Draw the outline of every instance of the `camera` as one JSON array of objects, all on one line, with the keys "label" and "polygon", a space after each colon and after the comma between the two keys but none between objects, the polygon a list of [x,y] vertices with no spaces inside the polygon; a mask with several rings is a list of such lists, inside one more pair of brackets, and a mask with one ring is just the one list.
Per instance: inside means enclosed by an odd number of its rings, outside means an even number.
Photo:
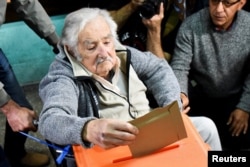
[{"label": "camera", "polygon": [[145,0],[143,4],[139,7],[139,13],[140,17],[144,18],[149,19],[155,15],[155,14],[159,14],[160,6],[161,2],[163,2],[164,4],[165,0]]}]

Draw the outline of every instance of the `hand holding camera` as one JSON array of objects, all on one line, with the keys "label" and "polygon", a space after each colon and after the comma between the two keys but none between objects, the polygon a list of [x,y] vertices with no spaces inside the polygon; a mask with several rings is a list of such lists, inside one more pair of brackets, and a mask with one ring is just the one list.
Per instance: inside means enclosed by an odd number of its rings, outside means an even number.
[{"label": "hand holding camera", "polygon": [[139,13],[140,17],[147,19],[149,19],[155,15],[155,14],[159,14],[160,10],[160,5],[162,1],[165,5],[165,0],[145,0],[141,6],[139,8]]}]

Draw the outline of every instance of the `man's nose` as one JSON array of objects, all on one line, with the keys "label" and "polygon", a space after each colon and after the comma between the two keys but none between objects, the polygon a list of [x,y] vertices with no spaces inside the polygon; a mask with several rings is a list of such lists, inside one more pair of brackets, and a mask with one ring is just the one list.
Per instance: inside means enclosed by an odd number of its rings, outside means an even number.
[{"label": "man's nose", "polygon": [[217,5],[216,9],[218,13],[219,12],[224,11],[224,6],[221,0]]},{"label": "man's nose", "polygon": [[99,46],[98,49],[98,55],[103,57],[103,58],[107,57],[107,49],[103,44]]}]

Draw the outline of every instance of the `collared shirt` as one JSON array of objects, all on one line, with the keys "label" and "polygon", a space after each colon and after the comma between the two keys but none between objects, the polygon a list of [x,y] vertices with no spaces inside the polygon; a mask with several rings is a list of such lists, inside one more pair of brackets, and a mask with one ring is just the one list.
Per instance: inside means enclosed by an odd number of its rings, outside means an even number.
[{"label": "collared shirt", "polygon": [[[143,83],[138,77],[131,65],[130,67],[129,76],[128,82],[126,76],[126,72],[120,65],[121,60],[117,56],[117,64],[114,68],[114,74],[111,80],[111,82],[97,75],[92,73],[85,68],[80,62],[73,57],[67,52],[66,48],[64,48],[64,52],[65,52],[73,68],[74,75],[77,77],[82,76],[89,76],[93,78],[95,82],[94,83],[98,90],[99,102],[99,114],[101,118],[112,118],[121,120],[128,121],[133,119],[129,113],[130,112],[134,117],[138,117],[144,115],[150,111],[149,102],[146,96],[146,87]],[[128,87],[128,84],[132,86]]]}]

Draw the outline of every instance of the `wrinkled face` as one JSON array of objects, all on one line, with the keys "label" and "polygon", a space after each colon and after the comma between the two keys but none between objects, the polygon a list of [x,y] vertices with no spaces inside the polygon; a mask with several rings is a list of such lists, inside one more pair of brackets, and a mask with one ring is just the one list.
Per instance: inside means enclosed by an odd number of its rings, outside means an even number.
[{"label": "wrinkled face", "polygon": [[209,0],[209,9],[212,20],[215,25],[219,28],[225,30],[230,26],[234,18],[234,17],[238,10],[239,10],[243,7],[246,2],[245,0]]},{"label": "wrinkled face", "polygon": [[85,28],[79,33],[78,42],[78,50],[83,59],[82,59],[81,63],[91,72],[100,76],[106,78],[108,77],[109,73],[114,67],[116,65],[117,61],[114,43],[114,38],[111,34],[110,29],[108,25],[102,17],[99,17],[86,24]]}]

